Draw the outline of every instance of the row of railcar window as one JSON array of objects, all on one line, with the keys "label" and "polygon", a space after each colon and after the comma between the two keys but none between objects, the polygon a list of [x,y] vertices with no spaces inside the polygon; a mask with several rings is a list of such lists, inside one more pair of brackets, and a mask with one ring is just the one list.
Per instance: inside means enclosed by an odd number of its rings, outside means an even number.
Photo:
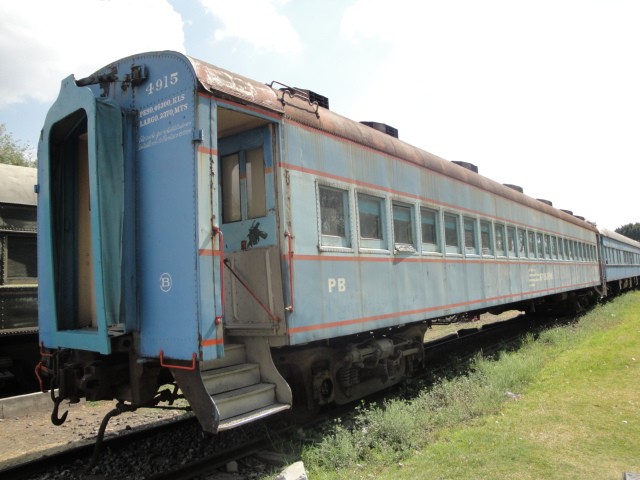
[{"label": "row of railcar window", "polygon": [[610,247],[604,247],[603,252],[604,260],[606,264],[617,265],[640,265],[640,253],[631,252]]},{"label": "row of railcar window", "polygon": [[[501,257],[595,262],[598,254],[594,245],[509,224],[459,213],[451,210],[393,200],[360,191],[317,183],[320,246],[321,250],[352,250],[352,224],[356,230],[359,248],[364,252],[390,252],[391,236],[395,253],[446,255],[456,256]],[[355,201],[356,221],[352,222],[350,204]]]}]

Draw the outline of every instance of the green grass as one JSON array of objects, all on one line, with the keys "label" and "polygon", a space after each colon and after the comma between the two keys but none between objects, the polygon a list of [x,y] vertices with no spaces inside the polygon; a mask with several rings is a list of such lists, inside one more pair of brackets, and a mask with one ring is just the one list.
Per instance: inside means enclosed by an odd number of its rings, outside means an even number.
[{"label": "green grass", "polygon": [[[565,479],[569,478],[620,479],[625,471],[640,472],[640,293],[633,292],[593,310],[575,324],[546,331],[536,339],[528,338],[518,352],[503,353],[498,360],[477,358],[469,375],[439,381],[435,386],[421,391],[409,400],[391,400],[380,406],[360,409],[351,421],[332,426],[322,438],[303,448],[301,456],[312,479],[386,478],[391,479]],[[518,394],[516,400],[506,392]]]}]

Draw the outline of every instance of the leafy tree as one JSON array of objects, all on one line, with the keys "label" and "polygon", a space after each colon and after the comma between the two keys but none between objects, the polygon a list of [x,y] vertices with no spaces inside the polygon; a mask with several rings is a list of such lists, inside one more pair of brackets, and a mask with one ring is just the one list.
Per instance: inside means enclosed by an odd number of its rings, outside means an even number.
[{"label": "leafy tree", "polygon": [[6,128],[4,124],[0,124],[0,163],[22,166],[32,167],[36,167],[36,162],[33,156],[30,152],[30,146],[22,144],[14,139],[12,135],[6,131]]},{"label": "leafy tree", "polygon": [[640,223],[631,223],[622,226],[616,229],[615,232],[637,241],[640,241]]}]

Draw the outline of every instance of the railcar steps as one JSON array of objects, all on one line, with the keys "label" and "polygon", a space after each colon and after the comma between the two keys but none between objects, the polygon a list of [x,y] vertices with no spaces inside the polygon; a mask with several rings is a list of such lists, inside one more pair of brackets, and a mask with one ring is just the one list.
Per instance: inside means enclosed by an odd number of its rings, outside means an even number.
[{"label": "railcar steps", "polygon": [[[187,372],[173,371],[174,375],[200,422],[205,430],[216,432],[236,427],[290,408],[290,390],[281,378],[272,381],[275,368],[269,368],[273,364],[269,353],[268,359],[263,358],[265,348],[255,348],[263,343],[269,349],[263,340],[247,345],[243,344],[225,345],[225,356],[219,359],[201,363],[198,377]],[[253,356],[253,361],[248,361],[247,356]],[[278,388],[283,389],[289,392],[278,392]]]}]

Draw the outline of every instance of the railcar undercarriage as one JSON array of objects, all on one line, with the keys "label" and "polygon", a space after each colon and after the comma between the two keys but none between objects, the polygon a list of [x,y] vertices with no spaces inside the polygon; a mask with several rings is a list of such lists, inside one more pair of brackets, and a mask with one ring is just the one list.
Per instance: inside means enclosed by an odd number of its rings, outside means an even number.
[{"label": "railcar undercarriage", "polygon": [[399,330],[388,330],[324,342],[320,345],[283,349],[274,353],[274,362],[295,393],[294,401],[298,406],[311,409],[331,403],[344,404],[399,383],[415,368],[422,364],[424,358],[423,345],[425,332],[429,327],[429,323],[425,322],[418,325]]}]

